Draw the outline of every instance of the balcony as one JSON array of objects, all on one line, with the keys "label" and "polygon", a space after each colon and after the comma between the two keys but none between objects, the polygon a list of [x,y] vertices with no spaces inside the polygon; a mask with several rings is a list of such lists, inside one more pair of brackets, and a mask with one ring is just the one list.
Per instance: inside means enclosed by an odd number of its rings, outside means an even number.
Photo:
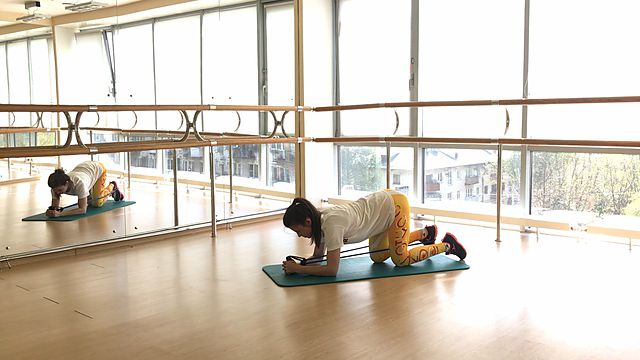
[{"label": "balcony", "polygon": [[479,183],[479,176],[469,176],[465,178],[465,185],[474,185]]}]

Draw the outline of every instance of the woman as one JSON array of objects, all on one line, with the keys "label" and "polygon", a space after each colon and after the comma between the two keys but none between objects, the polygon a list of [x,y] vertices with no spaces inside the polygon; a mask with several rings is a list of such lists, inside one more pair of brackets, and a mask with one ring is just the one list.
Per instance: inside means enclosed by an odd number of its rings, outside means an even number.
[{"label": "woman", "polygon": [[[466,256],[466,250],[452,234],[447,233],[440,243],[436,244],[437,227],[433,225],[410,233],[410,208],[407,198],[401,193],[391,190],[377,191],[350,204],[335,206],[319,211],[305,198],[296,198],[286,211],[283,218],[284,225],[295,232],[300,237],[310,238],[314,248],[313,258],[327,254],[326,265],[308,266],[299,264],[292,260],[283,260],[283,269],[287,275],[297,273],[322,276],[336,276],[340,259],[340,250],[343,244],[350,244],[369,239],[370,258],[377,263],[382,262],[390,257],[396,266],[406,266],[426,259],[431,256],[441,253],[452,254],[463,260]],[[419,239],[423,245],[409,249],[408,244]]]},{"label": "woman", "polygon": [[[86,213],[87,206],[100,207],[106,202],[108,197],[112,196],[116,202],[124,199],[124,194],[119,190],[115,180],[106,185],[107,170],[102,163],[94,161],[86,161],[79,164],[71,171],[67,173],[62,169],[57,169],[48,177],[48,184],[51,188],[52,200],[51,205],[46,212],[46,216],[53,217],[68,216]],[[74,195],[78,197],[77,208],[69,210],[63,210],[60,206],[60,199],[62,194]]]}]

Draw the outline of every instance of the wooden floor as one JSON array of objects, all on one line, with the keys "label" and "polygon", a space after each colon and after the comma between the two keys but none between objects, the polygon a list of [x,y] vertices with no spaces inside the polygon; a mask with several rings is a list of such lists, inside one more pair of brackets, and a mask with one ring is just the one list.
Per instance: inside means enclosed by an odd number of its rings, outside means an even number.
[{"label": "wooden floor", "polygon": [[441,232],[452,230],[467,247],[470,270],[305,287],[279,288],[261,270],[262,265],[278,263],[288,254],[304,254],[308,242],[284,232],[279,220],[221,231],[216,240],[203,233],[153,243],[22,265],[0,272],[0,355],[5,359],[445,359],[638,359],[640,352],[640,249],[622,245],[560,237],[525,235],[504,231],[502,243],[494,242],[495,230],[440,223]]}]

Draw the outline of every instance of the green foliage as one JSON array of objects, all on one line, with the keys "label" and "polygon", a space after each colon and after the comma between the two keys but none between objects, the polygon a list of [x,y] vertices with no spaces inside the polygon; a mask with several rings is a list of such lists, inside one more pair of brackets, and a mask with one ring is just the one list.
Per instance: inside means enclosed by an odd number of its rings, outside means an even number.
[{"label": "green foliage", "polygon": [[631,197],[640,190],[640,156],[609,154],[593,154],[540,152],[533,155],[533,207],[556,210],[556,209],[594,212],[599,215],[608,214],[621,215],[631,201]]},{"label": "green foliage", "polygon": [[340,180],[341,186],[352,185],[354,190],[365,191],[376,191],[382,186],[383,174],[379,164],[376,149],[371,147],[341,147],[341,178]]},{"label": "green foliage", "polygon": [[623,214],[625,215],[636,216],[640,216],[640,193],[637,193],[632,196],[630,203],[623,209]]}]

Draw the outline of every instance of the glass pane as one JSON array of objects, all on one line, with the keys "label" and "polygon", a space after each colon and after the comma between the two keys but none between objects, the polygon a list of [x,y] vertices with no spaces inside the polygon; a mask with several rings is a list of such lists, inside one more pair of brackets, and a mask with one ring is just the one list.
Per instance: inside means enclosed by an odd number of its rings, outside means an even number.
[{"label": "glass pane", "polygon": [[624,130],[636,122],[640,115],[640,104],[636,103],[621,104],[603,104],[569,105],[530,106],[528,112],[529,136],[535,138],[576,139],[615,140],[635,140],[635,135]]},{"label": "glass pane", "polygon": [[286,5],[270,6],[266,8],[266,35],[267,49],[268,85],[268,103],[274,105],[294,105],[295,78],[294,49],[294,36],[293,27],[294,23],[293,14],[293,7],[290,3]]},{"label": "glass pane", "polygon": [[518,98],[522,96],[524,1],[500,0],[477,1],[473,0],[457,0],[455,1],[420,1],[419,17],[420,27],[419,31],[420,61],[419,67],[420,99],[429,100],[456,100]]},{"label": "glass pane", "polygon": [[[9,98],[9,85],[8,80],[7,67],[6,44],[0,44],[0,103],[10,103]],[[8,126],[10,123],[10,113],[4,113],[0,115],[0,126]],[[3,135],[0,139],[6,143],[7,135]]]},{"label": "glass pane", "polygon": [[532,156],[533,169],[532,188],[532,213],[552,217],[556,220],[561,221],[588,223],[599,219],[608,219],[616,223],[638,222],[640,214],[640,155],[601,154],[552,152],[534,152]]},{"label": "glass pane", "polygon": [[[633,46],[640,31],[640,24],[637,20],[637,15],[640,10],[640,3],[632,0],[611,0],[603,7],[601,1],[589,0],[573,0],[565,1],[539,0],[531,3],[529,87],[530,97],[578,97],[635,95],[640,78],[640,48]],[[560,137],[596,139],[629,139],[631,135],[619,130],[631,125],[640,115],[640,104],[599,104],[595,105],[561,105],[529,107],[529,135],[533,137]],[[579,17],[575,12],[579,8]]]},{"label": "glass pane", "polygon": [[386,159],[383,163],[383,156],[386,156],[386,149],[381,147],[339,146],[340,158],[340,173],[339,186],[340,194],[350,197],[358,197],[381,189],[386,188]]},{"label": "glass pane", "polygon": [[[156,76],[156,98],[157,104],[201,104],[200,43],[200,16],[191,16],[158,22],[155,27],[154,38],[155,44]],[[162,111],[157,113],[158,129],[176,130],[181,123],[181,117],[178,112],[170,111]]]},{"label": "glass pane", "polygon": [[76,42],[75,55],[77,59],[82,59],[75,63],[76,67],[74,70],[77,82],[77,88],[82,90],[74,92],[74,102],[81,104],[106,104],[113,103],[113,99],[110,95],[111,79],[110,69],[106,54],[104,41],[101,33],[93,33],[89,34],[76,34]]},{"label": "glass pane", "polygon": [[[148,24],[126,27],[118,30],[114,39],[116,82],[116,100],[119,105],[136,105],[155,104],[155,86],[153,58],[153,47],[152,26]],[[113,125],[121,128],[156,129],[156,117],[154,112],[143,111],[141,112],[119,112]],[[154,150],[131,152],[130,157],[132,171],[136,173],[147,173],[140,168],[156,169],[157,164],[158,151]],[[127,136],[125,141],[153,140],[155,137]],[[124,161],[116,157],[110,159],[116,163],[124,165]]]},{"label": "glass pane", "polygon": [[293,192],[295,191],[295,144],[268,144],[269,154],[269,168],[268,185],[273,187],[279,190]]},{"label": "glass pane", "polygon": [[[256,11],[255,7],[205,14],[203,18],[203,72],[203,95],[204,103],[211,104],[258,104],[258,84]],[[238,125],[238,116],[242,117],[238,132],[245,133],[258,134],[258,112],[243,112],[238,115],[234,112],[211,112],[204,112],[204,127],[205,131],[231,132],[235,130]]]},{"label": "glass pane", "polygon": [[[36,104],[55,104],[55,94],[54,80],[51,72],[52,64],[50,53],[50,41],[47,39],[30,40],[31,78],[32,86],[31,103]],[[38,146],[47,145],[54,145],[55,137],[53,133],[38,133],[36,137]],[[54,113],[43,113],[41,126],[50,127],[54,127],[57,118]],[[31,116],[34,123],[38,120],[38,114],[32,114]]]},{"label": "glass pane", "polygon": [[[177,149],[177,168],[179,172],[185,172],[199,174],[204,174],[205,169],[204,152],[204,148],[198,147],[193,148]],[[173,170],[173,150],[165,150],[165,168],[168,172]],[[180,174],[184,176],[189,174]]]},{"label": "glass pane", "polygon": [[[419,120],[423,123],[421,136],[432,137],[472,138],[483,137],[488,138],[499,137],[510,137],[520,138],[522,125],[522,111],[520,107],[516,106],[505,107],[489,106],[478,106],[476,107],[424,107],[419,109]],[[507,127],[507,118],[509,119]]]},{"label": "glass pane", "polygon": [[[452,207],[460,211],[479,212],[494,212],[497,194],[497,154],[495,150],[476,149],[428,148],[424,151],[424,203],[439,202],[445,206]],[[502,205],[516,205],[520,203],[519,189],[520,185],[520,153],[512,151],[503,151],[502,181]]]},{"label": "glass pane", "polygon": [[[31,99],[30,92],[29,62],[27,50],[27,41],[21,41],[8,44],[8,57],[7,61],[8,65],[9,95],[9,101],[13,104],[29,104]],[[14,126],[30,126],[30,115],[26,112],[16,112]],[[29,137],[28,135],[20,136],[19,144],[15,146],[22,146],[29,145],[29,141],[21,138]]]},{"label": "glass pane", "polygon": [[[116,97],[118,105],[145,104],[155,104],[153,49],[152,26],[148,24],[123,28],[117,31],[114,43],[116,58],[115,64],[116,74]],[[136,129],[156,129],[154,112],[144,111],[135,113],[118,113],[116,126],[126,128],[132,128],[137,121]]]},{"label": "glass pane", "polygon": [[[341,0],[339,4],[339,42],[340,104],[404,101],[409,101],[409,89],[408,85],[410,57],[410,10],[411,2],[407,0],[397,0],[392,2],[381,0]],[[392,111],[375,109],[370,111],[346,111],[341,113],[341,132],[345,135],[390,135],[395,127],[395,116]],[[401,125],[398,134],[409,134],[409,109],[398,109]]]},{"label": "glass pane", "polygon": [[[254,144],[243,145],[221,146],[215,147],[216,165],[216,178],[219,183],[225,184],[229,184],[229,173],[231,168],[233,168],[233,185],[237,185],[255,187],[262,187],[263,183],[260,180],[260,156],[261,146]],[[233,160],[230,161],[229,156],[230,150],[233,155]]]},{"label": "glass pane", "polygon": [[610,0],[604,7],[602,2],[597,0],[567,0],[558,2],[553,0],[537,0],[531,2],[530,17],[530,49],[529,88],[531,97],[566,97],[635,95],[640,78],[640,69],[637,65],[640,61],[640,48],[633,46],[640,31],[640,24],[637,20],[637,15],[640,11],[640,2],[632,0]]},{"label": "glass pane", "polygon": [[[420,19],[419,40],[419,100],[461,100],[519,98],[522,94],[524,7],[522,1],[500,0],[479,1],[469,0],[453,1],[421,1],[419,12]],[[423,126],[423,136],[487,137],[494,136],[503,136],[505,127],[505,109],[501,107],[421,108],[421,119]],[[517,107],[509,108],[511,125],[507,136],[520,137],[521,110]]]}]

